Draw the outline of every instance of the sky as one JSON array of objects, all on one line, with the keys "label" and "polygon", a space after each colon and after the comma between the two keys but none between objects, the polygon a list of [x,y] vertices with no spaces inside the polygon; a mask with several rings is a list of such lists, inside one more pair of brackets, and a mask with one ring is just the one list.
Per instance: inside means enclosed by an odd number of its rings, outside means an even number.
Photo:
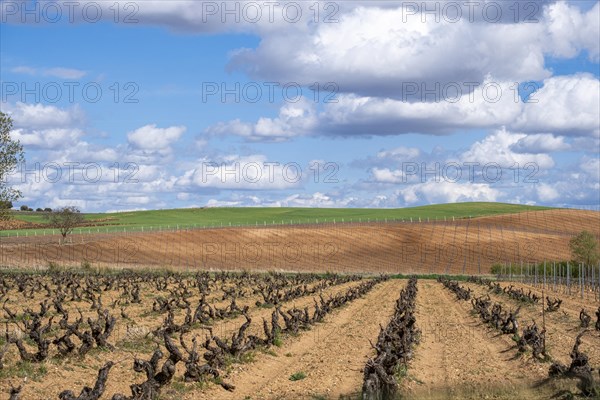
[{"label": "sky", "polygon": [[600,205],[600,9],[597,1],[312,1],[0,1],[0,110],[10,115],[14,124],[11,136],[23,144],[26,161],[11,173],[8,182],[24,194],[19,203],[34,208],[75,206],[87,212],[219,206],[362,207],[391,208],[464,201],[489,201],[595,209]]}]

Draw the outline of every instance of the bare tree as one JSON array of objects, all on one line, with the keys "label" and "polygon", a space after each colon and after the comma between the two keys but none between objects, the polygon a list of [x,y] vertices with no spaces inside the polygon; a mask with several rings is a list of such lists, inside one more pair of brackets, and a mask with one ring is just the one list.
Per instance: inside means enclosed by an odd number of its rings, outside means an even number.
[{"label": "bare tree", "polygon": [[62,240],[64,241],[69,233],[70,234],[73,230],[73,228],[82,223],[84,219],[78,208],[73,206],[69,206],[67,207],[59,208],[47,214],[46,217],[49,221],[49,224],[53,227],[59,229],[62,236]]}]

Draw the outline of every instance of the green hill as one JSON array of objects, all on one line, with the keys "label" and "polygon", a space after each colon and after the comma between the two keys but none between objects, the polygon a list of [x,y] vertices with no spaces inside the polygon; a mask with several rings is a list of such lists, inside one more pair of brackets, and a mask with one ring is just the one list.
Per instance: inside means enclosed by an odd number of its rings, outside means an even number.
[{"label": "green hill", "polygon": [[[140,230],[144,227],[173,227],[250,225],[308,223],[363,221],[406,220],[411,218],[415,220],[422,219],[465,218],[551,209],[547,207],[531,206],[501,203],[466,202],[393,209],[355,208],[260,208],[249,207],[231,208],[197,208],[139,211],[112,213],[94,213],[84,214],[86,220],[92,221],[103,231],[110,230]],[[47,224],[42,213],[14,211],[14,218],[38,224]],[[44,229],[17,230],[23,233],[33,234]],[[14,235],[17,231],[0,231],[0,235]],[[82,228],[84,232],[89,228]]]}]

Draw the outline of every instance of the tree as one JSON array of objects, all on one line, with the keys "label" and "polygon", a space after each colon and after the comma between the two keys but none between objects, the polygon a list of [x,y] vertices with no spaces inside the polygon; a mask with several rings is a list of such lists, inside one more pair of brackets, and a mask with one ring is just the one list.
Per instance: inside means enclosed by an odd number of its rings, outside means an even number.
[{"label": "tree", "polygon": [[62,236],[63,241],[66,239],[67,235],[71,233],[74,227],[82,223],[84,219],[80,212],[79,208],[72,206],[56,209],[45,216],[49,220],[49,224],[53,227],[59,229]]},{"label": "tree", "polygon": [[12,209],[13,205],[12,201],[8,201],[0,200],[0,209],[7,210],[8,210]]},{"label": "tree", "polygon": [[20,208],[21,211],[28,211],[29,209],[30,208],[26,205],[21,205]]},{"label": "tree", "polygon": [[577,263],[582,263],[586,265],[596,265],[600,259],[600,254],[598,250],[598,242],[594,234],[587,231],[582,231],[570,240],[569,245],[573,258],[573,262]]},{"label": "tree", "polygon": [[[9,136],[13,125],[10,117],[0,111],[0,201],[5,202],[13,202],[17,200],[22,196],[21,192],[11,187],[7,183],[8,175],[13,171],[18,164],[24,161],[23,148],[18,140],[14,140]],[[8,208],[0,208],[0,220],[10,219],[11,215]]]}]

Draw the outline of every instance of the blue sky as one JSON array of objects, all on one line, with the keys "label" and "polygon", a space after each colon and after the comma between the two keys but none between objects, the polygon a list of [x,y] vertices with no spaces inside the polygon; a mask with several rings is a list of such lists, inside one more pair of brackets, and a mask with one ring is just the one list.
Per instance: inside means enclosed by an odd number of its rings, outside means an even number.
[{"label": "blue sky", "polygon": [[[267,3],[252,1],[227,2],[238,14],[226,14],[221,2],[183,1],[105,2],[0,1],[0,108],[14,119],[13,136],[23,142],[27,162],[11,176],[11,182],[25,194],[20,204],[36,207],[75,205],[86,211],[96,211],[211,206],[401,207],[455,201],[495,201],[598,209],[600,194],[600,7],[596,1],[473,2],[472,17],[462,2],[428,2],[434,11],[427,14],[415,8],[421,2],[279,2],[270,19]],[[496,21],[491,12],[502,11],[502,18]],[[62,12],[62,19],[54,21],[55,10]],[[69,7],[75,7],[72,21],[68,16]]]}]

